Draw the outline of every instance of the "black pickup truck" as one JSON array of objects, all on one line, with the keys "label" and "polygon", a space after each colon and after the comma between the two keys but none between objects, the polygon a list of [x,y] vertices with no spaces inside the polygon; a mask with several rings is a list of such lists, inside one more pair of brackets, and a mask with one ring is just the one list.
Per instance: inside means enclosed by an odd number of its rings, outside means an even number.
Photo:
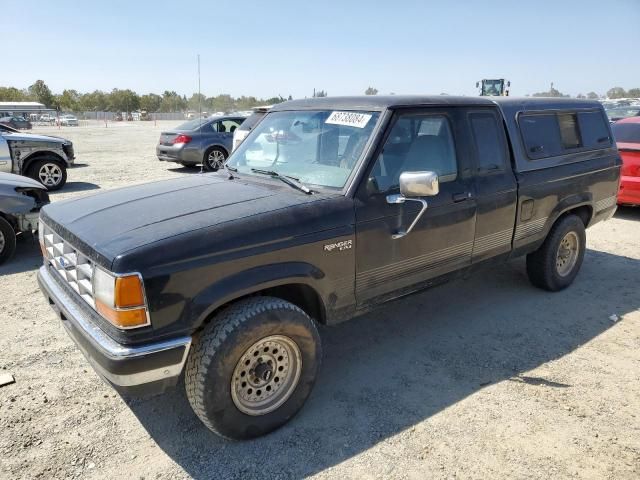
[{"label": "black pickup truck", "polygon": [[528,274],[533,285],[553,292],[569,286],[577,275],[585,254],[585,228],[614,215],[621,163],[602,105],[588,100],[392,96],[330,98],[290,101],[273,107],[217,173],[194,175],[101,193],[77,200],[55,202],[41,210],[39,231],[44,260],[38,276],[40,287],[75,342],[98,373],[120,391],[130,394],[162,392],[184,373],[187,396],[196,414],[210,429],[226,437],[240,439],[258,436],[283,425],[302,407],[313,386],[323,356],[316,324],[330,325],[354,317],[382,303],[412,293],[479,267],[526,255]]}]

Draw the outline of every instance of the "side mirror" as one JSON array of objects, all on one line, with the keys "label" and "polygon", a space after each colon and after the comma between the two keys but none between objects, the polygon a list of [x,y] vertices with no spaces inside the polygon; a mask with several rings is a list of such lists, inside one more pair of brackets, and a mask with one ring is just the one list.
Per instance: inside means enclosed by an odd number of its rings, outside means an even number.
[{"label": "side mirror", "polygon": [[399,181],[401,194],[405,197],[409,198],[413,197],[434,196],[439,193],[439,182],[438,175],[432,171],[423,171],[421,172],[403,172],[400,176]]}]

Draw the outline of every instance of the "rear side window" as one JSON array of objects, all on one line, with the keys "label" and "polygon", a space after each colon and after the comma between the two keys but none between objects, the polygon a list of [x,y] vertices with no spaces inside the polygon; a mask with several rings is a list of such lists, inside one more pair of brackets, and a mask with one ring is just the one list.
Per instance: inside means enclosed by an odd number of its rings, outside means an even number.
[{"label": "rear side window", "polygon": [[606,120],[604,116],[601,112],[596,111],[594,112],[582,112],[578,113],[578,117],[582,140],[585,147],[590,148],[597,148],[611,146],[611,140]]},{"label": "rear side window", "polygon": [[522,115],[519,121],[522,134],[528,156],[532,159],[539,159],[562,154],[562,141],[558,122],[556,114],[537,114],[535,115]]},{"label": "rear side window", "polygon": [[611,141],[607,125],[600,111],[587,111],[585,112],[562,112],[558,113],[526,114],[519,116],[519,123],[527,154],[530,159],[539,159],[557,156],[578,151],[605,148],[611,145]]},{"label": "rear side window", "polygon": [[498,123],[495,115],[491,113],[471,113],[469,116],[477,154],[478,163],[477,167],[479,172],[484,173],[502,170],[506,163],[506,149],[502,132],[500,131],[501,127]]},{"label": "rear side window", "polygon": [[577,115],[573,113],[564,113],[558,115],[558,119],[563,149],[573,149],[582,147],[582,143],[580,137],[580,133],[578,128]]}]

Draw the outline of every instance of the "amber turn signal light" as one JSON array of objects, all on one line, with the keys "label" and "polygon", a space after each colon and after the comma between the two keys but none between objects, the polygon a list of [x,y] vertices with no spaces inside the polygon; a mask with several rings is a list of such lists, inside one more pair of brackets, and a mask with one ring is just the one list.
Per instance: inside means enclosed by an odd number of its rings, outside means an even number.
[{"label": "amber turn signal light", "polygon": [[115,307],[120,308],[126,308],[143,306],[144,304],[143,286],[139,276],[135,275],[120,277],[116,278],[114,299]]},{"label": "amber turn signal light", "polygon": [[145,308],[141,308],[122,310],[114,310],[98,300],[96,303],[96,308],[99,313],[116,326],[123,328],[129,328],[146,325],[148,322]]}]

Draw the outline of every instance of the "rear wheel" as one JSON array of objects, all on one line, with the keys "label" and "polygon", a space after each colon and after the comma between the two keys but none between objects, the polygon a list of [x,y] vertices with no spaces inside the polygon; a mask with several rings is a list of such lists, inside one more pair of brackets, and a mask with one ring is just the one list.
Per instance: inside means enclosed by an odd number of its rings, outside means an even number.
[{"label": "rear wheel", "polygon": [[313,320],[295,305],[274,297],[253,297],[238,302],[222,312],[207,326],[194,346],[187,362],[185,380],[187,396],[195,413],[208,428],[222,436],[234,439],[246,439],[260,436],[278,428],[289,420],[301,409],[312,389],[321,361],[321,341]]},{"label": "rear wheel", "polygon": [[9,222],[4,218],[0,216],[0,264],[2,264],[10,258],[11,258],[15,251],[16,245],[16,235],[14,230]]},{"label": "rear wheel", "polygon": [[584,224],[580,218],[571,214],[563,217],[554,224],[545,241],[539,249],[527,256],[527,272],[532,285],[551,291],[557,291],[568,287],[574,280],[578,273],[584,258],[586,239]]},{"label": "rear wheel", "polygon": [[47,188],[47,190],[52,191],[62,188],[66,182],[67,178],[67,173],[66,168],[59,160],[45,157],[35,161],[29,168],[28,172],[28,176],[39,182]]},{"label": "rear wheel", "polygon": [[203,163],[204,169],[208,171],[216,171],[221,168],[223,168],[225,162],[228,156],[227,152],[223,149],[219,147],[214,147],[206,151],[204,156]]}]

